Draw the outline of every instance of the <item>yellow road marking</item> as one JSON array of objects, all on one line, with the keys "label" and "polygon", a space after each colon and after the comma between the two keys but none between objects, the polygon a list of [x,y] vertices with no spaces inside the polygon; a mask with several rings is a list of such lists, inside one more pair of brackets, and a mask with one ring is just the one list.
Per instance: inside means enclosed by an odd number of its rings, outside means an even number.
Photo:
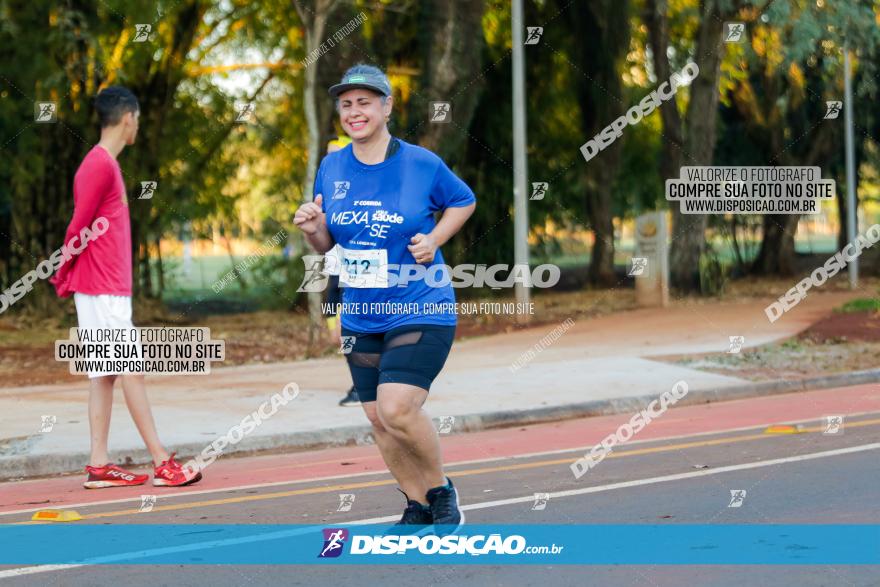
[{"label": "yellow road marking", "polygon": [[[270,467],[263,467],[252,469],[255,471],[265,471],[269,470],[276,471],[279,469],[296,468],[303,468],[316,465],[327,464],[340,464],[340,458],[336,458],[332,459],[294,464],[288,464]],[[346,466],[365,464],[361,461],[376,460],[381,460],[381,455],[362,455],[341,460],[352,464]]]},{"label": "yellow road marking", "polygon": [[[179,510],[183,509],[259,501],[294,496],[316,494],[392,485],[397,482],[393,479],[349,483],[243,496],[183,503],[154,507],[150,512]],[[779,436],[767,435],[763,433],[714,439],[637,449],[621,452],[612,452],[605,458],[619,458],[693,448],[722,445],[760,439],[789,438],[788,436]],[[497,472],[520,470],[571,463],[572,457],[556,459],[508,465],[461,470],[454,473],[457,477]],[[81,515],[84,520],[139,514],[139,509],[128,509]],[[880,424],[880,418],[846,423],[845,428],[854,428]],[[825,431],[825,426],[803,428],[802,433],[815,433]],[[45,522],[26,521],[14,523],[10,525],[22,525],[37,524]]]}]

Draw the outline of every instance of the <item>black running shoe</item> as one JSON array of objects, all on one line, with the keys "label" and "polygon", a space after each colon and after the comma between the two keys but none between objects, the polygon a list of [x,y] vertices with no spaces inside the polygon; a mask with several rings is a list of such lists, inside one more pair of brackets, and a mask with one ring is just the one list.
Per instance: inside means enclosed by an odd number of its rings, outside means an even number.
[{"label": "black running shoe", "polygon": [[339,401],[339,405],[343,407],[356,407],[362,405],[356,390],[353,385],[343,399]]},{"label": "black running shoe", "polygon": [[408,499],[406,508],[400,520],[394,526],[409,525],[414,525],[429,526],[433,524],[433,518],[431,508],[416,501]]},{"label": "black running shoe", "polygon": [[429,503],[433,519],[435,530],[438,535],[445,535],[452,534],[465,523],[465,514],[461,511],[457,492],[451,480],[447,476],[447,485],[430,489],[426,496]]},{"label": "black running shoe", "polygon": [[[403,533],[407,534],[412,533],[418,534],[429,529],[433,522],[431,508],[416,501],[409,499],[407,495],[401,491],[407,499],[407,506],[400,520],[394,526],[393,532],[398,534]],[[401,528],[406,525],[408,528]]]}]

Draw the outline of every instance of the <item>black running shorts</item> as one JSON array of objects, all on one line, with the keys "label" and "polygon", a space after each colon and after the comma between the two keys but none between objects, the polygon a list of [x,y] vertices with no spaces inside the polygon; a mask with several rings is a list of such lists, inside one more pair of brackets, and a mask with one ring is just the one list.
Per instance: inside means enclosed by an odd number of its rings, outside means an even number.
[{"label": "black running shorts", "polygon": [[[403,383],[429,390],[432,383],[443,367],[451,348],[455,333],[455,326],[423,325],[414,324],[398,327],[383,333],[361,333],[342,327],[343,345],[353,382],[361,402],[376,401],[378,385],[386,383]],[[353,345],[349,350],[346,345],[347,337],[354,337]]]}]

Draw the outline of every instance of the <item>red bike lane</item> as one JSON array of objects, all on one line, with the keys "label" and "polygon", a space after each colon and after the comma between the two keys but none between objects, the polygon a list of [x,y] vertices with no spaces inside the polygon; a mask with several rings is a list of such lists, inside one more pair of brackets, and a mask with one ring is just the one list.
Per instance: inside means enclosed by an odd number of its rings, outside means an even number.
[{"label": "red bike lane", "polygon": [[[85,474],[0,483],[0,516],[52,508],[86,507],[93,505],[139,500],[142,494],[152,494],[162,499],[216,493],[233,490],[275,486],[325,479],[342,479],[387,471],[375,446],[351,446],[291,453],[219,459],[205,471],[205,478],[197,484],[182,488],[152,487],[150,480],[143,486],[88,490],[81,487]],[[850,387],[827,389],[672,408],[644,428],[628,444],[717,433],[778,424],[816,421],[831,415],[853,415],[880,412],[880,384],[867,384]],[[617,414],[441,436],[444,459],[448,465],[519,457],[581,449],[587,450],[631,418],[632,413]]]}]

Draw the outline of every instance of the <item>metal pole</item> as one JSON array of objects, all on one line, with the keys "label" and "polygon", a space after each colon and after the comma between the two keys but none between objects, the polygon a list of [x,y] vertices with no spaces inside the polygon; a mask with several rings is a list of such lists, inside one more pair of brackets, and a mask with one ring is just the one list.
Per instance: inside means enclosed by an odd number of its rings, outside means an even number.
[{"label": "metal pole", "polygon": [[[524,62],[523,15],[522,0],[512,0],[512,80],[514,179],[514,264],[529,266],[528,236],[527,183],[527,163],[525,150],[526,140],[525,89]],[[530,299],[530,290],[517,280],[515,287],[517,303],[528,304]],[[530,322],[530,313],[517,313],[517,320],[522,323]]]},{"label": "metal pole", "polygon": [[[848,47],[848,43],[844,43],[844,59],[845,77],[844,81],[845,137],[846,174],[847,190],[847,242],[853,242],[856,236],[857,228],[856,191],[856,182],[854,149],[853,116],[851,79],[852,76],[850,56]],[[856,289],[858,285],[858,257],[848,263],[849,284],[851,289]]]}]

